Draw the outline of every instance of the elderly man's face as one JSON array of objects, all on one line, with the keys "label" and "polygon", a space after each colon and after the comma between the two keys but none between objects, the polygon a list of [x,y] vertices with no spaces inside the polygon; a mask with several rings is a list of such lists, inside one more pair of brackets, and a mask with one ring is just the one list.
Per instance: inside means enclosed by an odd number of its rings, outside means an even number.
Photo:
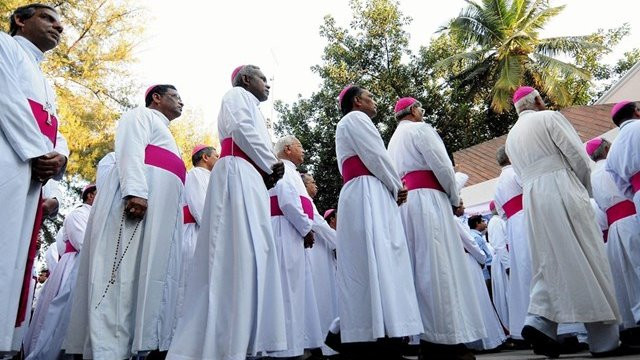
[{"label": "elderly man's face", "polygon": [[247,83],[246,90],[253,94],[258,100],[262,102],[267,100],[269,95],[270,90],[270,86],[267,82],[267,78],[262,72],[261,70],[257,70],[256,74],[252,76],[247,76],[245,83],[246,85]]},{"label": "elderly man's face", "polygon": [[307,192],[312,199],[317,195],[317,186],[315,180],[312,175],[306,174],[304,176],[304,184],[307,191]]}]

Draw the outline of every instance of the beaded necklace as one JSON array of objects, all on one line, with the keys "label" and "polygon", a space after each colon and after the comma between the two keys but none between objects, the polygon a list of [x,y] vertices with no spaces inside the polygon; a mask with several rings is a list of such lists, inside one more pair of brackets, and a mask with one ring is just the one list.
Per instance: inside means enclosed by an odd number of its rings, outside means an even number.
[{"label": "beaded necklace", "polygon": [[116,278],[122,262],[133,240],[139,226],[141,219],[137,219],[136,225],[132,234],[122,254],[123,255],[118,256],[119,251],[120,251],[123,228],[125,222],[126,216],[126,209],[122,214],[116,246],[113,265],[110,278],[100,300],[94,309],[97,309],[105,298],[108,291],[111,285],[115,284]]}]

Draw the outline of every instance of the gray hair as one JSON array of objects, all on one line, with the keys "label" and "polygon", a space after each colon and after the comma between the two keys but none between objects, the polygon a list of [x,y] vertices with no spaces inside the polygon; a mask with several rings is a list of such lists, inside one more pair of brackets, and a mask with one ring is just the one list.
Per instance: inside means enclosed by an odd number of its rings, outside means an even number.
[{"label": "gray hair", "polygon": [[519,115],[522,111],[534,109],[535,101],[536,103],[536,98],[540,96],[539,91],[535,90],[533,91],[522,98],[515,103],[514,104],[516,111]]},{"label": "gray hair", "polygon": [[496,153],[496,159],[498,164],[502,167],[506,166],[510,164],[510,160],[507,154],[506,153],[506,149],[505,145],[501,145],[498,149]]},{"label": "gray hair", "polygon": [[294,144],[296,141],[300,141],[293,135],[288,135],[278,139],[278,140],[274,146],[274,152],[278,158],[279,157],[283,154],[283,153],[286,146],[290,146]]},{"label": "gray hair", "polygon": [[417,107],[421,107],[422,105],[419,101],[415,101],[414,103],[407,107],[395,113],[395,117],[398,121],[402,119],[406,116],[410,114],[412,109],[417,106]]},{"label": "gray hair", "polygon": [[233,79],[232,83],[234,87],[238,86],[243,87],[243,76],[253,77],[257,76],[260,69],[258,66],[252,65],[246,65],[241,68]]},{"label": "gray hair", "polygon": [[590,158],[594,161],[603,160],[601,159],[606,159],[607,151],[611,145],[611,143],[607,140],[603,138],[601,143],[598,147],[590,156]]}]

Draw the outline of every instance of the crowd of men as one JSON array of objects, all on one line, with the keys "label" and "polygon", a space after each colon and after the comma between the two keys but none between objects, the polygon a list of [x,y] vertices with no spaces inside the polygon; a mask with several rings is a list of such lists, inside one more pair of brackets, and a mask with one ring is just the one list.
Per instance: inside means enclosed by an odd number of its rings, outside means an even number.
[{"label": "crowd of men", "polygon": [[337,208],[320,213],[313,202],[317,189],[313,175],[296,170],[305,160],[305,151],[296,137],[286,135],[273,144],[258,105],[270,95],[266,77],[256,65],[239,66],[231,74],[231,87],[222,99],[218,118],[219,154],[212,145],[196,145],[191,154],[193,167],[188,173],[168,124],[181,115],[183,103],[174,85],[153,85],[145,93],[145,106],[124,112],[117,125],[114,148],[97,166],[97,182],[82,189],[82,204],[67,214],[52,254],[47,254],[51,274],[40,292],[32,313],[34,261],[42,218],[57,211],[58,204],[50,188],[65,172],[69,150],[59,130],[54,92],[39,68],[45,53],[58,45],[63,28],[55,8],[34,3],[17,9],[11,17],[10,34],[0,34],[1,148],[0,198],[3,229],[0,250],[8,261],[0,262],[0,356],[34,359],[84,358],[89,359],[209,359],[300,358],[304,355],[350,359],[401,359],[409,343],[416,344],[423,359],[474,359],[474,351],[498,350],[509,337],[539,354],[557,358],[567,348],[563,333],[586,332],[589,351],[596,357],[633,353],[640,345],[640,253],[640,225],[636,216],[640,186],[640,106],[628,100],[614,105],[610,116],[621,132],[613,144],[599,137],[583,145],[573,127],[561,113],[548,110],[535,88],[522,86],[512,96],[519,118],[496,156],[501,169],[488,225],[480,215],[466,216],[460,193],[468,177],[456,172],[437,131],[423,120],[424,110],[414,97],[399,98],[394,109],[398,124],[387,149],[373,121],[377,104],[368,90],[356,85],[345,86],[337,98],[342,115],[335,132],[337,168],[343,180]]}]

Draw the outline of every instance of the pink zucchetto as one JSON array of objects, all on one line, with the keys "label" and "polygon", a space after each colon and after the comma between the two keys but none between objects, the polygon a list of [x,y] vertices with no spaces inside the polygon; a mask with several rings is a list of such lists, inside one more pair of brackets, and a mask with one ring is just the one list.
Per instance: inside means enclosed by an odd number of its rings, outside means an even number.
[{"label": "pink zucchetto", "polygon": [[353,87],[353,85],[349,85],[345,87],[344,87],[340,93],[339,94],[338,98],[339,104],[342,104],[342,100],[347,91]]},{"label": "pink zucchetto", "polygon": [[489,203],[489,207],[490,211],[494,211],[496,208],[495,203],[493,200]]},{"label": "pink zucchetto", "polygon": [[329,209],[324,212],[323,217],[325,220],[331,216],[335,211],[335,209]]},{"label": "pink zucchetto", "polygon": [[513,98],[513,102],[514,104],[521,99],[526,96],[535,91],[535,88],[528,86],[520,86],[514,93]]},{"label": "pink zucchetto", "polygon": [[89,191],[93,189],[96,189],[96,184],[93,184],[93,183],[85,186],[82,191],[82,196],[84,197],[85,194]]},{"label": "pink zucchetto", "polygon": [[400,98],[396,103],[395,105],[394,112],[397,113],[403,110],[417,102],[418,101],[414,98],[410,97],[403,97],[405,98]]},{"label": "pink zucchetto", "polygon": [[192,151],[191,156],[194,156],[195,154],[203,149],[210,147],[211,146],[203,144],[199,144],[195,146]]},{"label": "pink zucchetto", "polygon": [[616,103],[612,109],[610,114],[612,118],[626,105],[632,102],[633,101],[628,100],[624,100],[617,103]]},{"label": "pink zucchetto", "polygon": [[590,156],[599,148],[603,141],[603,139],[599,137],[597,137],[590,140],[585,144],[585,148],[588,155]]},{"label": "pink zucchetto", "polygon": [[233,70],[233,71],[231,75],[231,79],[232,87],[234,84],[234,80],[238,73],[243,69],[245,65],[241,65],[237,67]]},{"label": "pink zucchetto", "polygon": [[146,101],[146,99],[148,95],[154,88],[158,86],[158,84],[154,84],[154,85],[148,87],[145,92],[144,98]]}]

